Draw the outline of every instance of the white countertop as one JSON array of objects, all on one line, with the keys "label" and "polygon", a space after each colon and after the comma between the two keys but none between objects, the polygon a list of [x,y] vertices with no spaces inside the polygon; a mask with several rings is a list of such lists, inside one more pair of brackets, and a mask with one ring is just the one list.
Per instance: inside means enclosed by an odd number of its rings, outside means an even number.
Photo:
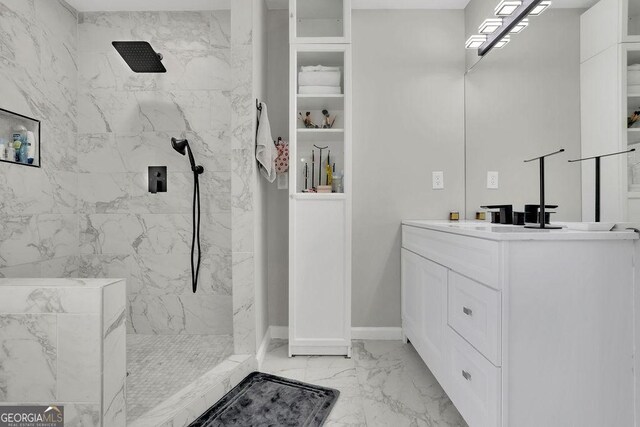
[{"label": "white countertop", "polygon": [[0,287],[16,287],[59,288],[81,287],[86,288],[102,288],[125,279],[88,278],[87,279],[69,278],[0,278]]},{"label": "white countertop", "polygon": [[632,230],[614,231],[584,231],[563,229],[557,230],[544,230],[528,229],[521,226],[494,224],[483,221],[457,221],[453,222],[432,220],[403,220],[402,225],[461,235],[491,240],[504,241],[549,240],[638,240],[640,236]]}]

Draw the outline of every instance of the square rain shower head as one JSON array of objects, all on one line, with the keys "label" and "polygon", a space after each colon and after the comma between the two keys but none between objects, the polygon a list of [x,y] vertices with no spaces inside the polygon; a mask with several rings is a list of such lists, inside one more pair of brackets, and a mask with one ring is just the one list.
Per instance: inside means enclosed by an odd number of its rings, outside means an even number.
[{"label": "square rain shower head", "polygon": [[138,41],[115,41],[111,43],[132,70],[137,73],[166,73],[166,69],[162,63],[162,55],[155,52],[148,42]]}]

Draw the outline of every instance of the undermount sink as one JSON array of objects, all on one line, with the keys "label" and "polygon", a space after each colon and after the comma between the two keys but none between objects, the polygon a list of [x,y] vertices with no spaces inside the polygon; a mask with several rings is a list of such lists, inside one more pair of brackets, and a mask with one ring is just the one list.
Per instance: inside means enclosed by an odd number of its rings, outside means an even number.
[{"label": "undermount sink", "polygon": [[567,228],[571,230],[590,231],[610,231],[616,226],[616,222],[560,222],[556,224]]}]

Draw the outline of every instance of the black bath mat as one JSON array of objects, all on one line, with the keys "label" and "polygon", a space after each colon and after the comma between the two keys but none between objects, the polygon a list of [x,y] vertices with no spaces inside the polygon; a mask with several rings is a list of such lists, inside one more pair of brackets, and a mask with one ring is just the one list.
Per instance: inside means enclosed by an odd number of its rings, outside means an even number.
[{"label": "black bath mat", "polygon": [[258,372],[253,372],[195,421],[189,427],[250,426],[270,426],[315,427],[322,426],[330,413],[339,395],[338,390],[321,387]]}]

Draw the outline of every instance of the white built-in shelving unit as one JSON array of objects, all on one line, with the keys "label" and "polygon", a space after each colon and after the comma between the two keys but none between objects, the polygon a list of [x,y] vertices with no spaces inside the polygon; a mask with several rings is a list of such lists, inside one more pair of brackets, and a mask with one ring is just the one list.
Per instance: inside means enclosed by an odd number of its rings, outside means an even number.
[{"label": "white built-in shelving unit", "polygon": [[[351,0],[290,0],[290,120],[289,247],[289,355],[351,355],[351,229],[352,177],[351,157],[352,153],[351,82]],[[317,66],[341,67],[340,94],[299,94],[298,75],[302,66]],[[330,193],[312,192],[322,175],[322,186],[327,184],[326,164],[329,151],[331,169],[343,177],[342,188],[336,188]],[[331,129],[307,128],[299,118],[299,113],[310,113],[314,122],[321,124],[325,108],[336,119]],[[315,169],[311,173],[313,152],[315,156]],[[325,147],[321,158],[317,147]]]},{"label": "white built-in shelving unit", "polygon": [[[585,157],[636,148],[637,152],[624,156],[602,159],[601,221],[623,221],[640,222],[640,127],[627,128],[627,118],[635,111],[640,111],[640,85],[631,84],[628,73],[628,65],[640,64],[640,0],[602,0],[582,15],[581,23],[581,100],[582,156]],[[583,221],[592,221],[594,216],[595,184],[595,166],[589,162],[582,165],[582,179]]]}]

